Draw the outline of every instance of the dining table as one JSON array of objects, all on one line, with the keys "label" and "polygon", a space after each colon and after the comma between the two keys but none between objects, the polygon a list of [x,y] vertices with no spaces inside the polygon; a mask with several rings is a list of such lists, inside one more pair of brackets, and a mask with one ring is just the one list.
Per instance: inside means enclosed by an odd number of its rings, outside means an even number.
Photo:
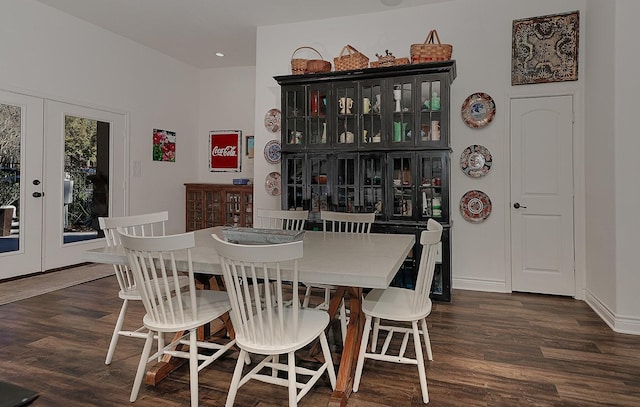
[{"label": "dining table", "polygon": [[[383,289],[388,287],[415,244],[415,234],[395,234],[373,233],[363,234],[335,233],[320,231],[305,231],[303,238],[303,257],[298,260],[299,281],[311,284],[333,285],[338,287],[331,301],[329,312],[333,318],[343,297],[349,304],[349,321],[338,368],[336,387],[328,401],[328,406],[345,406],[351,393],[356,365],[365,319],[361,309],[362,296],[365,289]],[[193,271],[200,274],[222,276],[222,271],[218,257],[214,248],[212,234],[224,237],[224,227],[219,226],[194,231],[195,247],[191,249]],[[116,246],[106,247],[88,250],[83,253],[83,260],[90,262],[112,264],[127,264],[128,260],[123,248]],[[186,252],[176,254],[176,262],[186,270],[187,259]],[[286,262],[283,267],[283,279],[287,274]]]}]

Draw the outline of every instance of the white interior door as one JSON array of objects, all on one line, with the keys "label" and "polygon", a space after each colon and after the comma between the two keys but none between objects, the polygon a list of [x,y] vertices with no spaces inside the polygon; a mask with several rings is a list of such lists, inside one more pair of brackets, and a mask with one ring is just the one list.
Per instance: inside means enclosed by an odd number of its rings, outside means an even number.
[{"label": "white interior door", "polygon": [[573,96],[554,96],[550,97],[521,98],[511,99],[511,231],[512,291],[518,291],[575,296],[574,257],[573,194]]},{"label": "white interior door", "polygon": [[[3,230],[0,237],[0,280],[41,271],[41,245],[43,210],[42,190],[43,150],[42,142],[43,126],[43,99],[10,92],[0,91],[0,114],[2,118],[0,125],[0,183],[2,201],[0,206],[6,205],[14,214],[7,230]],[[18,192],[17,200],[16,195],[10,194],[11,190]]]},{"label": "white interior door", "polygon": [[[43,270],[48,270],[82,262],[82,251],[103,246],[104,242],[97,234],[99,227],[97,223],[97,216],[121,216],[125,214],[125,185],[126,175],[125,138],[125,115],[106,111],[54,101],[45,100],[45,136],[44,141],[45,151],[44,202],[45,206],[44,215]],[[95,162],[87,162],[82,171],[86,171],[86,187],[80,188],[69,184],[69,180],[75,179],[69,175],[70,163],[82,155],[70,145],[76,142],[74,131],[76,122],[91,122],[95,128],[95,141],[96,155]],[[86,215],[80,220],[70,218],[69,205],[81,196],[87,200]]]}]

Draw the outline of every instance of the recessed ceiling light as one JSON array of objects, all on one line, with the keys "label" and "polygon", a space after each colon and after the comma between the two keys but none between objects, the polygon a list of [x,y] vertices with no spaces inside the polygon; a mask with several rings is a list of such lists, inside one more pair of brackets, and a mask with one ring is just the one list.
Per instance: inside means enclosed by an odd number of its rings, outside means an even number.
[{"label": "recessed ceiling light", "polygon": [[216,52],[215,55],[219,57],[223,57],[225,55],[221,52]]},{"label": "recessed ceiling light", "polygon": [[390,6],[390,7],[399,5],[402,1],[403,0],[380,0],[382,4],[386,6]]}]

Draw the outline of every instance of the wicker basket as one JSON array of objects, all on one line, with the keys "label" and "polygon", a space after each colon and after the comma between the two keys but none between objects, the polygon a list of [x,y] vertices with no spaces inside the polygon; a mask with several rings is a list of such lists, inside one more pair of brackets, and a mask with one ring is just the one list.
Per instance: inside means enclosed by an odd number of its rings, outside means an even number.
[{"label": "wicker basket", "polygon": [[391,64],[387,62],[377,61],[373,61],[369,64],[371,68],[386,67],[391,66],[406,65],[410,63],[409,58],[407,57],[403,57],[401,58],[394,58]]},{"label": "wicker basket", "polygon": [[368,67],[369,59],[368,57],[361,53],[353,47],[348,44],[343,47],[338,57],[334,57],[334,66],[336,71],[340,71],[358,69],[363,69]]},{"label": "wicker basket", "polygon": [[423,44],[412,44],[410,48],[411,62],[413,64],[436,61],[445,61],[451,59],[453,45],[447,44],[441,44],[439,36],[436,30],[431,30]]},{"label": "wicker basket", "polygon": [[[291,60],[291,68],[292,74],[296,75],[308,73],[329,72],[331,71],[331,63],[322,59],[322,56],[314,47],[303,46],[298,48],[293,52]],[[320,59],[310,59],[294,58],[295,54],[302,49],[309,49],[313,51],[320,56]]]}]

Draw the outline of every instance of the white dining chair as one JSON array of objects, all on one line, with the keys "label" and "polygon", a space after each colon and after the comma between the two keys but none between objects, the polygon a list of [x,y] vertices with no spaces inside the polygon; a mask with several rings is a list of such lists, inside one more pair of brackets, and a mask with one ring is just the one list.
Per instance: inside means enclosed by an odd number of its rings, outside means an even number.
[{"label": "white dining chair", "polygon": [[299,231],[304,230],[305,225],[308,218],[309,211],[278,210],[270,209],[256,209],[256,215],[258,222],[260,228],[273,229],[292,230]]},{"label": "white dining chair", "polygon": [[[420,242],[422,249],[415,290],[396,287],[372,290],[363,298],[362,311],[366,317],[364,329],[356,369],[353,387],[354,392],[358,392],[365,358],[397,363],[417,365],[423,400],[426,405],[429,401],[425,368],[420,337],[422,335],[426,349],[428,360],[433,360],[432,352],[426,320],[432,310],[432,303],[429,297],[435,269],[435,264],[442,233],[442,225],[433,219],[429,219],[426,230],[421,233]],[[403,340],[398,355],[388,354],[389,346],[394,333],[404,333]],[[405,356],[406,348],[410,335],[414,335],[415,359]],[[381,348],[377,351],[377,342],[379,331],[387,331],[387,335]],[[373,332],[371,336],[371,349],[367,352],[367,347],[372,326],[373,321]],[[411,328],[404,326],[407,322],[411,322]]]},{"label": "white dining chair", "polygon": [[[235,340],[227,339],[225,343],[220,344],[212,341],[198,341],[197,334],[198,328],[219,318],[232,309],[226,291],[196,290],[191,251],[195,244],[194,232],[175,235],[152,237],[144,237],[128,235],[120,229],[122,246],[124,247],[139,292],[146,311],[143,321],[144,326],[149,330],[137,370],[130,398],[131,403],[136,400],[145,374],[147,364],[163,355],[188,359],[191,400],[191,407],[198,406],[198,373],[217,359],[235,344]],[[151,356],[151,346],[155,335],[161,336],[166,333],[181,333],[155,354]],[[186,251],[187,258],[186,265],[176,261],[174,251]],[[188,284],[185,288],[177,284],[179,275],[185,272],[188,277]],[[188,351],[181,350],[177,345],[188,345]],[[170,284],[171,279],[175,284]]]},{"label": "white dining chair", "polygon": [[256,215],[258,222],[260,228],[270,229],[289,230],[300,231],[304,230],[305,225],[308,218],[309,211],[303,211],[264,209],[258,208],[256,211]]},{"label": "white dining chair", "polygon": [[[232,407],[239,388],[252,379],[288,388],[289,407],[296,406],[326,371],[329,377],[332,389],[336,388],[336,376],[325,332],[330,317],[324,311],[301,308],[296,300],[291,305],[285,304],[283,293],[283,282],[291,281],[295,297],[298,291],[298,260],[303,256],[303,241],[265,245],[243,245],[226,242],[214,234],[214,246],[220,260],[225,282],[231,303],[231,317],[235,332],[237,345],[240,349],[240,355],[234,371],[225,407]],[[316,339],[320,341],[324,359],[319,368],[313,369],[296,365],[295,352]],[[244,360],[248,354],[264,355],[263,359],[244,374]],[[266,284],[264,290],[257,289],[258,280],[271,281],[275,284]],[[280,355],[286,355],[286,363],[280,363]],[[310,376],[306,381],[298,380],[298,376]],[[287,271],[283,272],[282,262],[287,262]],[[278,372],[286,372],[286,379],[279,376]],[[274,297],[275,301],[264,301]]]},{"label": "white dining chair", "polygon": [[[328,211],[321,211],[321,217],[324,232],[339,233],[348,233],[359,234],[370,233],[371,226],[375,220],[375,213],[348,213]],[[330,304],[331,292],[338,287],[330,285],[324,285],[315,284],[311,285],[307,285],[302,307],[308,307],[313,288],[318,288],[324,290],[324,298],[322,302],[315,307],[318,309],[328,310]],[[340,304],[338,317],[340,321],[342,339],[343,343],[346,338],[348,319],[348,312],[346,308],[344,299],[342,299]]]},{"label": "white dining chair", "polygon": [[[168,211],[158,212],[136,215],[117,217],[98,217],[99,225],[105,235],[107,246],[112,247],[121,246],[120,235],[116,229],[120,228],[128,234],[138,236],[161,236],[165,235],[166,222],[168,218]],[[120,336],[142,338],[147,338],[147,330],[142,326],[134,330],[127,330],[123,329],[129,302],[141,300],[133,275],[128,265],[114,264],[115,275],[119,286],[118,296],[122,300],[122,304],[109,346],[105,362],[108,366],[111,362]],[[184,286],[188,283],[188,279],[185,275],[179,278],[180,285]],[[164,346],[161,337],[158,347]]]}]

